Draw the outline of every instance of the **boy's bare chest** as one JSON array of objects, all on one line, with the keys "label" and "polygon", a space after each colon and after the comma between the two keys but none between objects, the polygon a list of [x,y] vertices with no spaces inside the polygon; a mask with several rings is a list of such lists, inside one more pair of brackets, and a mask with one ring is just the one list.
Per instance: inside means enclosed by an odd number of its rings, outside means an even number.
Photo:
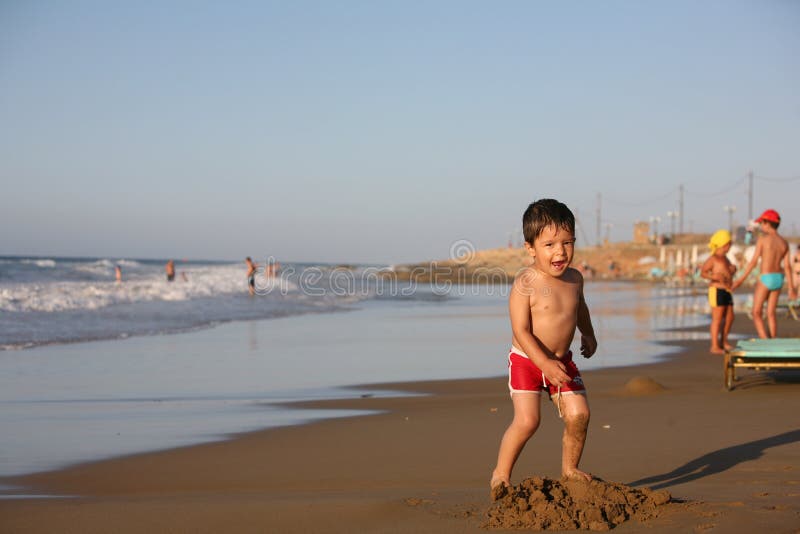
[{"label": "boy's bare chest", "polygon": [[730,262],[723,258],[716,258],[713,263],[712,268],[714,272],[727,273],[729,270]]},{"label": "boy's bare chest", "polygon": [[579,291],[576,284],[571,284],[559,283],[557,284],[544,284],[536,290],[530,299],[530,306],[532,315],[545,315],[552,314],[556,315],[565,314],[575,314],[579,303]]}]

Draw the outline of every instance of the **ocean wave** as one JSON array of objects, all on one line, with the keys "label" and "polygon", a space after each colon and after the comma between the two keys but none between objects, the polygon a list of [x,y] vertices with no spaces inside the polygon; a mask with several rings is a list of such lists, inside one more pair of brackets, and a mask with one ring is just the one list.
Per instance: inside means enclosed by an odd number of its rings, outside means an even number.
[{"label": "ocean wave", "polygon": [[31,265],[31,264],[41,268],[55,268],[57,263],[54,259],[23,259],[18,262],[23,264],[27,264]]},{"label": "ocean wave", "polygon": [[[3,321],[0,337],[0,350],[18,349],[45,344],[178,332],[229,321],[265,319],[307,313],[322,313],[351,309],[366,300],[430,301],[449,298],[424,287],[417,288],[381,278],[375,272],[378,268],[366,266],[334,266],[303,264],[287,264],[277,277],[266,277],[262,269],[255,275],[255,295],[250,296],[244,267],[241,263],[182,262],[177,265],[175,281],[169,282],[165,279],[164,262],[157,260],[70,259],[4,259],[0,271],[0,311]],[[122,265],[122,282],[116,282],[113,270],[117,264]],[[55,270],[42,270],[37,263],[59,265]]]},{"label": "ocean wave", "polygon": [[[118,283],[114,281],[61,281],[11,284],[0,287],[0,310],[14,312],[56,312],[74,310],[96,310],[113,305],[149,301],[177,302],[200,298],[229,296],[246,292],[246,281],[242,274],[242,269],[237,266],[214,266],[210,267],[199,267],[184,271],[187,280],[180,279],[170,283],[155,274]],[[289,280],[277,279],[265,280],[259,287],[266,294],[279,294],[286,295],[298,291],[298,286]],[[99,269],[107,268],[106,259],[78,266],[82,270],[95,272]]]}]

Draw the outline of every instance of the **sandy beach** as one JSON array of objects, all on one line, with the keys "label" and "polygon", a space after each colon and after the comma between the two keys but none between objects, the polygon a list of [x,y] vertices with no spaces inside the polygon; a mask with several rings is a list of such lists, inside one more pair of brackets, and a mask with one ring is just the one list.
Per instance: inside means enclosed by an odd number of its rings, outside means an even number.
[{"label": "sandy beach", "polygon": [[[389,388],[424,394],[397,398],[372,397],[314,402],[313,407],[380,410],[376,415],[330,420],[233,436],[231,440],[83,464],[56,471],[3,479],[4,483],[44,497],[0,500],[0,532],[32,532],[480,532],[489,503],[487,482],[500,437],[512,414],[504,377],[484,379],[387,384]],[[723,388],[721,358],[707,353],[705,340],[680,342],[685,350],[667,361],[646,365],[584,372],[593,414],[582,467],[608,481],[669,490],[676,502],[661,507],[659,516],[645,523],[631,521],[614,529],[623,532],[751,532],[755,529],[773,532],[800,532],[800,375],[790,372],[746,373],[732,393]],[[513,476],[514,484],[529,476],[558,477],[561,425],[554,411],[545,408],[542,426],[524,451]],[[786,319],[779,324],[781,336],[800,336],[800,323]],[[740,316],[735,331],[752,334],[752,324]],[[635,387],[637,377],[647,377],[662,387]]]}]

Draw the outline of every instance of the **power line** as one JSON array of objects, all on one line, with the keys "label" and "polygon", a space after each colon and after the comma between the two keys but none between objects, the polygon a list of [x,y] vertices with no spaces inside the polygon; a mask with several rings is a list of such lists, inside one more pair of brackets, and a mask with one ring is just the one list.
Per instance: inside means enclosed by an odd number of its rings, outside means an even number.
[{"label": "power line", "polygon": [[800,176],[789,177],[785,178],[781,178],[767,177],[756,175],[755,178],[766,181],[775,182],[791,182],[800,180]]},{"label": "power line", "polygon": [[676,188],[674,187],[665,193],[657,196],[646,198],[648,199],[634,201],[632,202],[610,199],[606,196],[606,201],[618,205],[632,207],[640,206],[644,204],[651,204],[658,201],[662,200],[671,196],[676,192]]},{"label": "power line", "polygon": [[695,196],[706,197],[708,198],[721,195],[729,192],[739,186],[744,182],[746,177],[742,177],[730,186],[729,186],[722,190],[710,193],[705,193],[689,191],[685,191]]}]

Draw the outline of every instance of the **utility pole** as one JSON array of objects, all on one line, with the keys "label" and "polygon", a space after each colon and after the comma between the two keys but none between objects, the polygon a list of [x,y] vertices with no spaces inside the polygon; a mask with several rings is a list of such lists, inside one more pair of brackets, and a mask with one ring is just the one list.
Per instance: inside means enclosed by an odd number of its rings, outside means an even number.
[{"label": "utility pole", "polygon": [[727,205],[723,207],[724,211],[728,213],[728,221],[729,231],[732,235],[734,234],[733,221],[733,214],[736,210],[736,205]]},{"label": "utility pole", "polygon": [[748,187],[748,224],[753,218],[753,184],[754,174],[751,169],[748,173],[749,184]]},{"label": "utility pole", "polygon": [[679,216],[679,212],[672,211],[668,211],[667,216],[670,220],[670,238],[674,243],[675,239],[675,218]]},{"label": "utility pole", "polygon": [[601,194],[599,191],[597,194],[596,221],[596,245],[600,248],[601,242]]},{"label": "utility pole", "polygon": [[680,183],[679,192],[679,208],[678,213],[679,217],[679,234],[684,234],[684,225],[683,227],[685,209],[684,211],[684,185]]}]

